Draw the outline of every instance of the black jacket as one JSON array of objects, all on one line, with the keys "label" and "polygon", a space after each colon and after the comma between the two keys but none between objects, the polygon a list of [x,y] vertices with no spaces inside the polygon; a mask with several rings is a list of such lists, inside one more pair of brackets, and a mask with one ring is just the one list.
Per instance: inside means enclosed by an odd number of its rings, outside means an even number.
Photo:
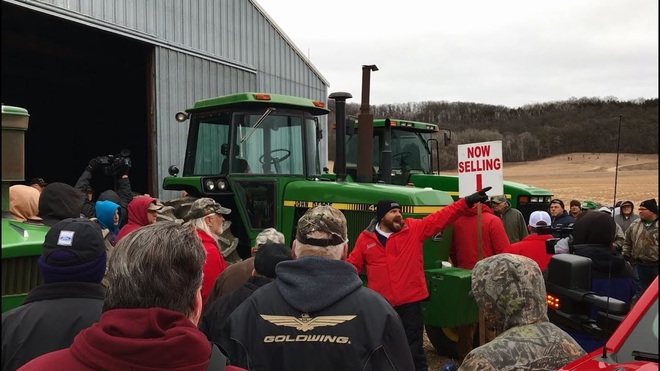
[{"label": "black jacket", "polygon": [[214,300],[204,311],[203,315],[200,321],[199,328],[207,337],[211,341],[219,343],[220,341],[221,330],[226,320],[232,312],[258,289],[272,281],[272,279],[264,277],[253,276],[249,278],[247,282],[242,286],[231,292]]},{"label": "black jacket", "polygon": [[[131,185],[129,178],[118,178],[116,181],[116,187],[117,191],[109,190],[104,191],[99,195],[98,200],[101,201],[106,200],[111,201],[121,206],[121,214],[120,227],[124,226],[128,220],[127,204],[132,200],[133,197]],[[91,183],[93,175],[89,170],[85,170],[75,184],[74,188],[84,192]],[[90,218],[95,217],[95,201],[90,201],[85,199],[81,212],[85,217]]]},{"label": "black jacket", "polygon": [[99,320],[101,316],[104,294],[101,284],[73,282],[45,284],[38,286],[31,291],[22,305],[12,310],[2,314],[2,370],[14,370],[35,358],[49,352],[67,348],[71,345],[75,336],[81,331]]},{"label": "black jacket", "polygon": [[404,329],[397,314],[385,299],[374,291],[363,286],[354,268],[346,262],[315,256],[304,256],[296,260],[279,263],[276,268],[277,278],[255,292],[230,315],[222,331],[221,344],[228,353],[232,363],[250,370],[410,370],[414,368]]},{"label": "black jacket", "polygon": [[551,227],[557,227],[555,226],[560,225],[563,227],[568,227],[569,225],[570,224],[575,223],[575,219],[566,211],[564,210],[562,214],[556,217],[552,217],[552,222]]}]

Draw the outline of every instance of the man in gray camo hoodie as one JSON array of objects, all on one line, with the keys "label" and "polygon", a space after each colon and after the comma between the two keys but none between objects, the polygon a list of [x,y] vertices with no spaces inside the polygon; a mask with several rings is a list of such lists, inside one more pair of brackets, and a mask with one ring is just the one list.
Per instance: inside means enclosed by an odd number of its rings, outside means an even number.
[{"label": "man in gray camo hoodie", "polygon": [[542,274],[537,264],[527,257],[510,254],[498,254],[477,262],[472,272],[472,294],[487,320],[495,325],[498,336],[488,343],[472,350],[461,364],[459,370],[555,370],[587,354],[566,332],[548,321],[546,305],[546,290]]}]

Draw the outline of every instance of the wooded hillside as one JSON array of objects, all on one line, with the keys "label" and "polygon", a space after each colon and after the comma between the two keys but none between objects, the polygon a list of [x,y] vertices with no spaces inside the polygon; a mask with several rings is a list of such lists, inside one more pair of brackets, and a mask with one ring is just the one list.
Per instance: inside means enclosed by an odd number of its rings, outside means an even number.
[{"label": "wooded hillside", "polygon": [[[398,104],[372,105],[371,110],[375,118],[398,118],[433,123],[452,132],[450,146],[441,148],[441,170],[455,169],[457,162],[457,144],[497,140],[502,140],[504,158],[506,162],[530,161],[571,152],[616,152],[620,115],[621,123],[620,152],[650,154],[658,154],[658,99],[640,99],[633,101],[619,101],[615,98],[583,98],[529,105],[517,108],[473,103],[437,101]],[[360,102],[346,104],[346,115],[357,116],[359,112]],[[334,129],[329,132],[329,157],[332,161],[335,156]],[[335,124],[334,101],[329,99],[330,116],[328,121]]]}]

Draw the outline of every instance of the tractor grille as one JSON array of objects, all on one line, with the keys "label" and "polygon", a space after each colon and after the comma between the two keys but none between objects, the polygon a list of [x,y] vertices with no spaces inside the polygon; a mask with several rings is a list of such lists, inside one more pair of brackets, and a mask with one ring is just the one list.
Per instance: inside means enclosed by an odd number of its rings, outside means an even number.
[{"label": "tractor grille", "polygon": [[40,283],[40,276],[37,263],[38,256],[28,256],[26,257],[19,257],[6,259],[2,259],[2,296],[9,295],[26,294]]},{"label": "tractor grille", "polygon": [[349,243],[349,251],[352,250],[358,237],[363,230],[369,225],[372,219],[376,217],[376,213],[372,212],[360,211],[344,210],[343,212],[347,220],[348,233]]}]

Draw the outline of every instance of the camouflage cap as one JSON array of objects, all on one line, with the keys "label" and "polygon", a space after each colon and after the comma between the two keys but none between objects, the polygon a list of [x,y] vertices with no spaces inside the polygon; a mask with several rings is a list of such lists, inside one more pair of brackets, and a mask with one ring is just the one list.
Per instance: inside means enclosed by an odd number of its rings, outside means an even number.
[{"label": "camouflage cap", "polygon": [[505,195],[493,195],[495,196],[491,196],[490,201],[494,203],[507,203],[507,200]]},{"label": "camouflage cap", "polygon": [[[322,205],[308,210],[298,221],[296,239],[300,243],[323,247],[330,246],[339,245],[347,240],[347,225],[345,217],[341,211],[331,206]],[[318,232],[316,231],[331,234],[327,238],[315,236],[313,232]]]},{"label": "camouflage cap", "polygon": [[189,220],[201,218],[212,213],[215,213],[225,215],[230,213],[232,211],[230,209],[222,207],[221,205],[211,198],[206,197],[198,199],[193,202],[187,215],[186,216],[185,220]]}]

